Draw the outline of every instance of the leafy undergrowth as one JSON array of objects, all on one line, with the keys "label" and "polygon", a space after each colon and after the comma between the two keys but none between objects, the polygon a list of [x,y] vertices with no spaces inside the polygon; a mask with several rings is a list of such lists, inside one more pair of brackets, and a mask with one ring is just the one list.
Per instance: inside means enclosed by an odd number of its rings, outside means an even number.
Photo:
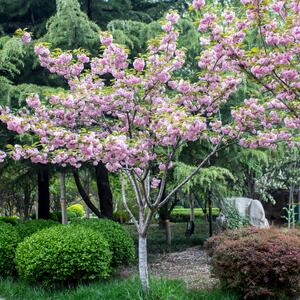
[{"label": "leafy undergrowth", "polygon": [[[203,244],[205,240],[209,237],[209,233],[208,224],[203,218],[198,218],[195,223],[195,230],[193,235],[189,239],[185,235],[186,227],[186,223],[171,223],[172,242],[171,246],[167,245],[166,240],[165,234],[165,230],[159,228],[157,224],[151,224],[148,235],[148,252],[155,255],[158,253],[172,252],[183,251],[190,247]],[[136,227],[133,225],[122,225],[130,232],[134,239],[137,245],[137,236]]]},{"label": "leafy undergrowth", "polygon": [[118,299],[127,300],[221,300],[236,300],[240,299],[236,296],[220,290],[204,291],[187,291],[183,282],[177,281],[154,279],[151,280],[151,291],[148,296],[144,296],[139,287],[139,282],[137,278],[131,278],[126,280],[114,280],[104,283],[95,283],[88,285],[81,285],[77,287],[56,291],[43,289],[39,287],[31,286],[24,282],[20,281],[14,281],[11,279],[0,279],[0,296],[7,300],[83,300],[120,300]]}]

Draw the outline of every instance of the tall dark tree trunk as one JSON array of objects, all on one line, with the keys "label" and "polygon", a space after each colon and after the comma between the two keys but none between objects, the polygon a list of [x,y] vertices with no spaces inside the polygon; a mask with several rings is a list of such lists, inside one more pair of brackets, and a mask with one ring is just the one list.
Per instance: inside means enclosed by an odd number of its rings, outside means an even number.
[{"label": "tall dark tree trunk", "polygon": [[49,219],[50,217],[50,203],[49,182],[49,172],[48,167],[44,166],[39,168],[38,175],[38,218],[41,219]]},{"label": "tall dark tree trunk", "polygon": [[97,217],[102,218],[103,216],[99,210],[97,208],[92,202],[90,199],[89,195],[87,193],[82,184],[77,170],[73,170],[73,176],[79,193],[85,203],[89,208]]},{"label": "tall dark tree trunk", "polygon": [[110,187],[108,171],[105,166],[104,164],[100,163],[96,166],[95,165],[96,180],[100,205],[100,209],[103,216],[109,218],[109,219],[113,219],[113,204],[112,193]]},{"label": "tall dark tree trunk", "polygon": [[23,213],[23,217],[25,220],[29,218],[29,216],[31,208],[31,192],[29,184],[26,184],[24,187],[24,202]]},{"label": "tall dark tree trunk", "polygon": [[93,0],[87,0],[87,14],[89,19],[92,19],[92,15],[91,2]]}]

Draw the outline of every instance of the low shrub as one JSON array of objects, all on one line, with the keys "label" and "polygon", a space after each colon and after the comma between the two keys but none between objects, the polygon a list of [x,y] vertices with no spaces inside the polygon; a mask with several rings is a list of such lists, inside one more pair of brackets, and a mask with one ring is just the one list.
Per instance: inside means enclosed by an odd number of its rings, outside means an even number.
[{"label": "low shrub", "polygon": [[255,233],[235,239],[227,239],[217,246],[212,257],[212,262],[213,274],[219,278],[223,287],[237,290],[243,294],[245,298],[261,297],[265,299],[270,296],[279,299],[289,299],[294,296],[300,295],[300,237],[296,231],[290,231],[286,233],[278,229],[262,229]]},{"label": "low shrub", "polygon": [[10,224],[4,222],[0,222],[0,276],[4,276],[11,275],[14,273],[15,269],[15,262],[14,264],[15,254],[16,248],[20,240],[19,236],[15,228]]},{"label": "low shrub", "polygon": [[74,217],[81,218],[84,216],[85,211],[83,205],[79,204],[74,204],[70,205],[67,209],[68,217],[70,214],[70,217]]},{"label": "low shrub", "polygon": [[11,224],[11,225],[15,225],[21,220],[16,216],[2,216],[1,218],[0,216],[0,221]]},{"label": "low shrub", "polygon": [[16,264],[19,275],[24,279],[30,282],[37,282],[46,286],[50,286],[56,284],[70,284],[108,277],[110,272],[111,253],[109,249],[108,243],[102,234],[83,226],[60,225],[54,227],[48,228],[31,235],[18,245],[16,253]]},{"label": "low shrub", "polygon": [[50,213],[50,219],[57,222],[61,223],[62,219],[62,215],[61,211],[54,211]]},{"label": "low shrub", "polygon": [[261,232],[261,229],[254,227],[243,227],[245,228],[241,228],[234,230],[226,230],[218,234],[213,236],[207,240],[204,244],[204,246],[210,256],[212,256],[216,248],[221,245],[227,240],[237,240],[243,237],[249,236]]},{"label": "low shrub", "polygon": [[122,224],[127,223],[130,221],[130,217],[128,213],[129,212],[127,212],[123,210],[118,210],[113,213],[114,220]]},{"label": "low shrub", "polygon": [[134,242],[128,231],[122,227],[119,223],[106,219],[85,219],[81,220],[77,220],[74,224],[80,224],[91,228],[96,231],[101,233],[107,240],[112,253],[113,253],[112,262],[112,266],[122,265],[127,264],[133,261],[135,257],[135,249]]},{"label": "low shrub", "polygon": [[48,228],[52,226],[58,225],[59,223],[55,221],[51,220],[38,219],[36,220],[29,220],[22,222],[18,223],[16,226],[16,228],[22,240],[26,237],[30,236],[34,233],[43,229]]}]

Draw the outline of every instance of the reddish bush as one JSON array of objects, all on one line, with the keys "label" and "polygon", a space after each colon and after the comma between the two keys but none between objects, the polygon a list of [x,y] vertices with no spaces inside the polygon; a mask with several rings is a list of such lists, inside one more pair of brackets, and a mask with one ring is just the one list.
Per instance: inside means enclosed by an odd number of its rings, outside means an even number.
[{"label": "reddish bush", "polygon": [[226,230],[221,233],[218,234],[213,236],[206,241],[204,245],[205,249],[207,250],[209,255],[212,256],[214,252],[214,251],[218,246],[223,244],[226,240],[237,240],[243,237],[252,235],[257,233],[263,230],[255,227],[244,227],[239,229],[231,230]]},{"label": "reddish bush", "polygon": [[280,299],[285,299],[300,294],[300,235],[295,231],[284,232],[278,229],[271,229],[269,230],[259,230],[255,233],[235,239],[230,239],[225,240],[215,248],[212,260],[213,273],[219,278],[223,287],[235,289],[244,294],[245,298],[250,298],[260,296],[264,299],[270,296]]}]

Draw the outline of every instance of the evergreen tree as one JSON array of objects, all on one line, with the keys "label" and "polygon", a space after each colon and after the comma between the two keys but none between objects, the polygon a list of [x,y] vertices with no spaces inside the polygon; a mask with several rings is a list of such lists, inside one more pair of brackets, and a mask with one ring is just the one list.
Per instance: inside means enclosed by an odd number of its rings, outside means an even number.
[{"label": "evergreen tree", "polygon": [[35,32],[38,37],[42,35],[45,31],[45,25],[46,21],[55,11],[55,0],[0,0],[0,26],[6,34],[13,34],[16,29],[26,27]]},{"label": "evergreen tree", "polygon": [[58,47],[64,49],[75,49],[81,47],[85,48],[95,53],[99,46],[99,28],[96,24],[89,20],[86,14],[81,11],[79,3],[77,0],[56,0],[56,14],[49,19],[46,26],[47,32],[43,39],[44,40],[51,43],[54,47]]}]

